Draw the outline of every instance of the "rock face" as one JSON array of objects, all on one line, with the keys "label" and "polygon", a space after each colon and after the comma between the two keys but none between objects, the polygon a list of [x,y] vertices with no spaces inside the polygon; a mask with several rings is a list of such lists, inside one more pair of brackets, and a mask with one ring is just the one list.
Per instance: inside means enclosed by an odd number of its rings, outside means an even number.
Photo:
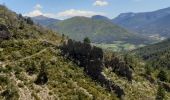
[{"label": "rock face", "polygon": [[70,39],[70,40],[61,47],[63,54],[64,55],[68,58],[72,60],[80,66],[85,68],[84,69],[85,73],[86,73],[94,80],[98,81],[101,85],[105,87],[110,91],[114,91],[120,99],[125,94],[122,88],[114,83],[115,82],[110,81],[103,76],[101,72],[102,72],[104,65],[104,55],[103,50],[99,48],[86,43],[77,42]]},{"label": "rock face", "polygon": [[6,40],[10,38],[11,36],[10,32],[9,32],[7,27],[4,25],[0,24],[0,40]]}]

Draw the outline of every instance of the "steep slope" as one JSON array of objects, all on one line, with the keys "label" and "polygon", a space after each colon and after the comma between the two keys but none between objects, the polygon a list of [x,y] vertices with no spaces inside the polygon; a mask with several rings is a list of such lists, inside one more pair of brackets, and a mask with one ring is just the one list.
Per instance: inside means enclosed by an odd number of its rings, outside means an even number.
[{"label": "steep slope", "polygon": [[98,83],[93,80],[82,71],[84,70],[70,60],[66,59],[65,57],[61,55],[61,51],[59,48],[60,43],[62,39],[58,34],[53,32],[49,30],[46,30],[41,27],[34,25],[30,18],[25,18],[9,10],[5,6],[0,6],[0,13],[2,13],[0,17],[1,24],[0,27],[0,35],[1,33],[0,42],[0,99],[5,100],[35,100],[48,100],[65,99],[69,99],[73,100],[77,99],[105,99],[109,100],[117,98],[115,94],[108,91]]},{"label": "steep slope", "polygon": [[142,48],[136,49],[138,50],[132,51],[141,57],[145,60],[150,62],[152,65],[153,66],[158,68],[160,67],[164,68],[168,68],[169,70],[170,66],[169,67],[170,63],[169,61],[170,59],[169,55],[170,57],[170,39],[169,39],[167,40],[166,40],[162,42],[152,45],[147,46]]},{"label": "steep slope", "polygon": [[[163,24],[168,26],[168,23],[164,20],[168,21],[167,17],[170,13],[170,8],[167,8],[163,9],[151,12],[135,13],[127,13],[121,14],[117,17],[114,20],[113,18],[113,22],[124,27],[133,31],[138,32],[142,34],[148,35],[149,33],[149,35],[154,34],[159,34],[160,36],[164,36],[165,32],[163,31],[167,31],[166,33],[168,34],[169,32],[166,27],[160,25],[162,25]],[[158,28],[153,24],[158,24],[156,25],[160,28]]]},{"label": "steep slope", "polygon": [[59,22],[60,20],[52,18],[49,18],[45,16],[41,15],[40,16],[32,17],[32,19],[34,22],[43,26],[48,26],[50,24]]},{"label": "steep slope", "polygon": [[82,41],[85,37],[89,37],[92,41],[92,42],[101,43],[112,43],[115,41],[123,41],[134,44],[140,44],[147,43],[148,41],[147,39],[134,33],[128,31],[114,24],[109,21],[105,20],[97,20],[93,18],[81,17],[74,17],[60,22],[56,24],[52,24],[48,26],[48,27],[68,36],[73,39],[80,41]]},{"label": "steep slope", "polygon": [[[164,87],[167,92],[170,92],[170,65],[169,67],[170,63],[169,61],[170,59],[170,39],[166,40],[162,42],[148,46],[132,51],[132,55],[133,54],[137,56],[145,61],[145,63],[142,63],[145,65],[147,77],[149,80],[153,82],[153,80],[157,80],[157,84],[158,83]],[[169,96],[169,93],[168,94]]]}]

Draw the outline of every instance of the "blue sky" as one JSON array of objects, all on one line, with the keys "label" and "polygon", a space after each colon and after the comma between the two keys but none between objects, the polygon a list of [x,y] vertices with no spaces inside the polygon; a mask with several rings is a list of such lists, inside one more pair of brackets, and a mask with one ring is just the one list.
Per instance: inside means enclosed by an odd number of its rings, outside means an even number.
[{"label": "blue sky", "polygon": [[0,4],[4,4],[9,8],[18,13],[20,13],[24,15],[31,16],[44,15],[50,17],[61,19],[67,18],[75,16],[85,16],[89,17],[93,15],[99,15],[97,14],[104,15],[110,18],[114,18],[115,17],[121,13],[130,12],[143,12],[152,11],[163,8],[170,7],[170,0],[0,0]]}]

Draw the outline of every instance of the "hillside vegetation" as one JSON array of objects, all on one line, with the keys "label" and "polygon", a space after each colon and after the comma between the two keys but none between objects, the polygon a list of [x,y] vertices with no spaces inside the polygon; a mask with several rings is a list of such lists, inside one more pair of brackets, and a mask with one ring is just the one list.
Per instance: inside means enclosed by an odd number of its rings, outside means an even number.
[{"label": "hillside vegetation", "polygon": [[157,68],[161,68],[160,67],[169,69],[170,68],[169,64],[170,66],[170,61],[169,63],[170,57],[170,39],[169,39],[167,40],[166,40],[162,42],[155,44],[151,45],[141,48],[139,48],[139,49],[132,51],[136,54],[142,58],[143,58],[143,60],[149,61],[152,65],[153,66]]},{"label": "hillside vegetation", "polygon": [[60,36],[59,34],[36,25],[33,22],[29,17],[23,17],[11,11],[7,7],[0,5],[0,23],[1,21],[0,28],[0,99],[5,100],[61,100],[116,100],[120,99],[131,100],[135,100],[140,98],[142,100],[146,99],[153,100],[156,98],[161,98],[170,99],[169,90],[168,91],[169,85],[167,80],[163,84],[165,77],[162,77],[165,73],[159,75],[160,80],[163,82],[157,83],[155,78],[153,84],[148,78],[146,72],[147,70],[141,60],[140,60],[134,56],[128,55],[119,54],[102,50],[102,49],[95,46],[89,45],[90,41],[86,42],[78,42],[74,40],[68,38],[64,36]]},{"label": "hillside vegetation", "polygon": [[[159,43],[144,47],[138,49],[131,52],[131,53],[135,55],[139,58],[141,58],[144,62],[145,60],[146,74],[148,74],[150,79],[153,80],[151,79],[156,79],[158,82],[159,83],[163,85],[168,92],[170,88],[166,86],[170,85],[169,84],[170,80],[170,65],[169,67],[170,63],[169,61],[170,59],[170,40],[168,39],[164,41]],[[163,82],[165,83],[162,83]]]},{"label": "hillside vegetation", "polygon": [[1,18],[1,28],[0,32],[1,36],[1,41],[0,45],[1,49],[0,54],[0,61],[1,65],[0,70],[0,92],[1,94],[0,99],[11,100],[44,100],[67,99],[75,100],[84,99],[116,99],[116,95],[108,92],[105,88],[101,86],[90,78],[85,74],[84,75],[83,69],[79,67],[71,61],[66,59],[61,55],[61,51],[58,48],[62,39],[62,37],[51,31],[44,29],[33,24],[32,20],[26,21],[30,18],[25,18],[20,15],[18,15],[4,7],[5,6],[0,6],[0,13],[2,13]]}]

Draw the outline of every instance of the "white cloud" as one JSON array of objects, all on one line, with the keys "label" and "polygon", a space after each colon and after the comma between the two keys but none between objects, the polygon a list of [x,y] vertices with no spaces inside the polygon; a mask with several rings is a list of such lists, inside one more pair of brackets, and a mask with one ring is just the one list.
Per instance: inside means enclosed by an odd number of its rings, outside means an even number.
[{"label": "white cloud", "polygon": [[42,6],[39,4],[37,4],[34,8],[34,10],[23,15],[26,16],[33,17],[41,15],[43,15],[51,18],[64,19],[76,16],[81,16],[90,17],[94,15],[106,15],[104,13],[91,11],[81,10],[71,9],[56,13],[44,13],[40,10],[42,10]]},{"label": "white cloud", "polygon": [[41,12],[42,6],[40,4],[36,4],[34,7],[34,10],[28,13],[24,14],[26,16],[32,17],[42,15],[44,14]]},{"label": "white cloud", "polygon": [[92,4],[95,6],[107,6],[109,3],[107,1],[103,0],[97,0]]},{"label": "white cloud", "polygon": [[34,10],[28,13],[24,14],[26,16],[33,17],[37,16],[42,15],[44,14],[39,10]]},{"label": "white cloud", "polygon": [[81,16],[90,17],[94,15],[104,15],[104,13],[91,11],[80,10],[70,9],[71,10],[67,10],[62,12],[57,13],[57,17],[64,18],[66,18],[76,16]]},{"label": "white cloud", "polygon": [[40,4],[36,4],[34,8],[34,9],[39,10],[43,8]]}]

